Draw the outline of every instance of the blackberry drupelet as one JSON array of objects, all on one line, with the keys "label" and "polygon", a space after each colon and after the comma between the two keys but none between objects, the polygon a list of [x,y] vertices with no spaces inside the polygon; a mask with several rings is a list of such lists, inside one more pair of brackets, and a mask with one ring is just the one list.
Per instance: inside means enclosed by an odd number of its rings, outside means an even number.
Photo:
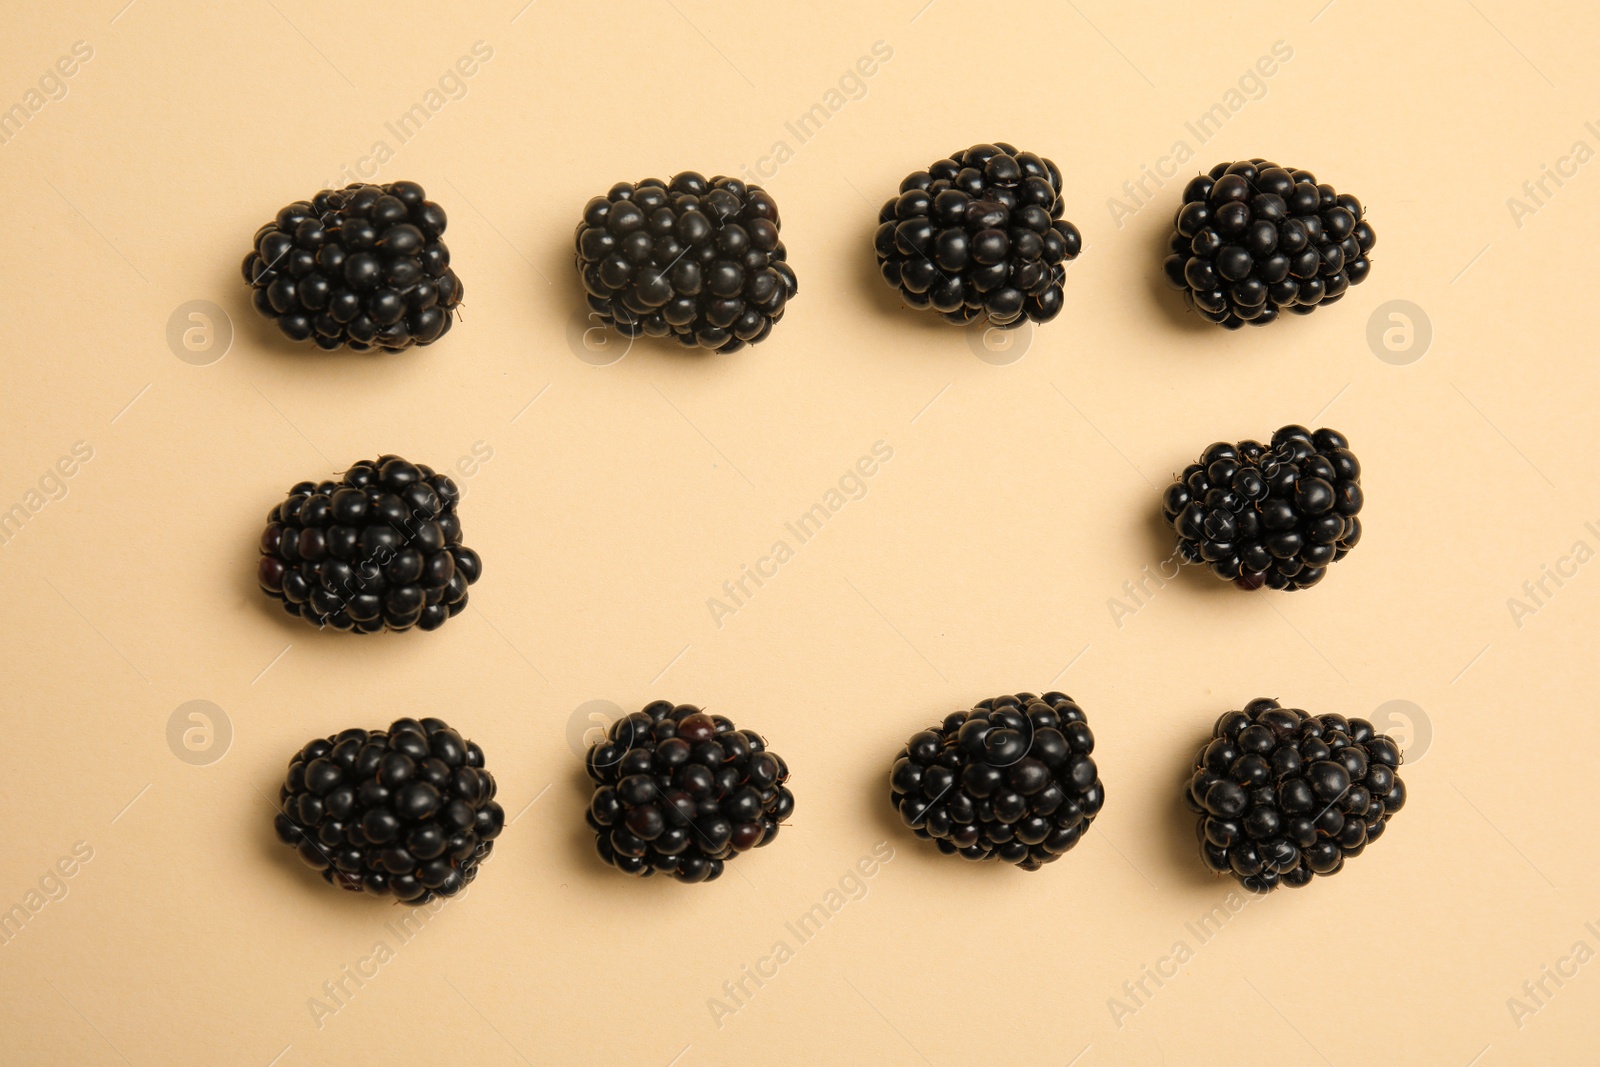
[{"label": "blackberry drupelet", "polygon": [[300,482],[291,489],[286,500],[269,511],[259,548],[258,581],[264,593],[281,601],[286,611],[318,626],[360,633],[416,628],[434,630],[467,606],[468,586],[478,580],[482,567],[478,554],[461,543],[461,525],[456,510],[460,492],[451,478],[392,455],[354,465],[338,481]]},{"label": "blackberry drupelet", "polygon": [[1247,323],[1260,326],[1276,320],[1281,310],[1301,315],[1338,301],[1350,287],[1367,278],[1375,235],[1357,198],[1316,182],[1313,173],[1258,159],[1215,165],[1208,174],[1194,177],[1185,188],[1163,270],[1170,285],[1184,292],[1185,302],[1205,318],[1230,330]]},{"label": "blackberry drupelet", "polygon": [[1091,754],[1095,743],[1082,709],[1065,694],[1050,691],[1041,697],[1026,693],[996,697],[947,716],[941,724],[915,734],[899,754],[890,774],[890,799],[903,820],[919,838],[932,839],[941,852],[975,860],[997,859],[1034,871],[1070,850],[1088,829],[1104,802],[1104,790]]},{"label": "blackberry drupelet", "polygon": [[783,759],[767,749],[764,739],[753,731],[737,729],[725,716],[708,714],[695,706],[656,701],[612,724],[607,738],[590,746],[584,765],[596,786],[585,818],[597,835],[597,849],[602,859],[625,873],[646,877],[660,872],[689,883],[715,880],[736,855],[770,843],[794,809],[794,797],[785,784],[790,773]]},{"label": "blackberry drupelet", "polygon": [[393,896],[412,905],[455,895],[475,879],[506,821],[481,749],[437,718],[402,718],[385,730],[352,729],[307,743],[291,760],[280,794],[275,826],[277,835],[328,882],[347,890]]},{"label": "blackberry drupelet", "polygon": [[1082,246],[1080,231],[1063,217],[1061,173],[1053,162],[1003,143],[976,145],[904,178],[898,195],[881,208],[874,244],[884,280],[900,290],[904,303],[916,309],[933,309],[949,322],[964,325],[982,319],[994,327],[1012,328],[1053,319],[1063,307],[1064,264],[1078,256]]},{"label": "blackberry drupelet", "polygon": [[400,181],[381,185],[354,183],[341,190],[323,190],[310,200],[291,203],[255,233],[254,247],[241,264],[245,281],[253,287],[254,307],[293,341],[313,341],[320,349],[395,350],[431,344],[449,331],[462,294],[461,282],[449,266],[449,253],[441,238],[448,224],[442,207],[426,199],[423,188],[414,182]]},{"label": "blackberry drupelet", "polygon": [[1403,759],[1396,743],[1363,719],[1332,715],[1313,716],[1263,698],[1221,716],[1198,754],[1183,796],[1188,806],[1199,815],[1197,830],[1203,862],[1215,873],[1232,873],[1250,891],[1264,894],[1280,885],[1303,886],[1316,875],[1332,875],[1383,833],[1390,816],[1404,805],[1407,790],[1396,772]]},{"label": "blackberry drupelet", "polygon": [[1165,490],[1162,500],[1163,518],[1176,531],[1178,553],[1185,562],[1206,563],[1214,574],[1243,588],[1304,589],[1321,582],[1330,564],[1343,558],[1360,540],[1362,528],[1358,515],[1363,503],[1359,463],[1342,435],[1325,427],[1314,432],[1292,424],[1275,432],[1269,447],[1255,441],[1214,443]]},{"label": "blackberry drupelet", "polygon": [[779,236],[780,220],[776,203],[767,191],[734,178],[683,172],[666,182],[656,179],[614,185],[606,195],[590,199],[575,233],[576,262],[591,310],[626,337],[671,337],[681,345],[730,352],[766,339],[797,291],[797,281]]}]

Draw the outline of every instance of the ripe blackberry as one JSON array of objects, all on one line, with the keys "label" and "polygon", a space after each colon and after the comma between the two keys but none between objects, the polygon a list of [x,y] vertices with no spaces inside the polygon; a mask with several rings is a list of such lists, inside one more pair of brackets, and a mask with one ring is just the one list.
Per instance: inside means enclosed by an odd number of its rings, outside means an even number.
[{"label": "ripe blackberry", "polygon": [[292,341],[312,340],[320,349],[397,350],[432,343],[449,331],[462,294],[461,282],[449,266],[449,253],[441,238],[448,224],[442,207],[426,199],[423,188],[415,182],[401,181],[381,185],[354,183],[341,190],[323,190],[310,200],[291,203],[256,232],[253,249],[242,263],[243,277],[253,288],[253,305]]},{"label": "ripe blackberry", "polygon": [[614,185],[606,195],[590,199],[575,233],[576,262],[591,310],[625,336],[673,337],[680,345],[728,352],[765,340],[797,291],[797,281],[779,237],[780,222],[777,204],[764,189],[722,175],[710,179],[688,170],[666,182],[656,179]]},{"label": "ripe blackberry", "polygon": [[1276,320],[1281,310],[1303,315],[1339,300],[1349,287],[1367,278],[1375,235],[1357,198],[1316,182],[1313,173],[1258,159],[1215,165],[1208,174],[1194,177],[1185,188],[1164,270],[1168,283],[1183,292],[1186,303],[1210,321],[1232,330],[1246,323],[1261,326]]},{"label": "ripe blackberry", "polygon": [[393,896],[411,905],[454,895],[473,881],[504,825],[504,811],[494,799],[497,783],[485,768],[483,751],[437,718],[401,718],[386,730],[351,729],[309,742],[291,760],[280,794],[275,826],[278,837],[330,883],[346,890]]},{"label": "ripe blackberry", "polygon": [[1314,432],[1292,424],[1275,432],[1269,447],[1254,441],[1214,443],[1165,490],[1162,501],[1164,519],[1178,534],[1178,553],[1185,562],[1205,562],[1217,576],[1244,588],[1303,589],[1319,583],[1331,563],[1343,558],[1360,540],[1362,528],[1358,515],[1363,503],[1359,463],[1342,435],[1325,427]]},{"label": "ripe blackberry", "polygon": [[1091,754],[1095,743],[1082,709],[1065,694],[1053,691],[1041,697],[1026,693],[996,697],[945,717],[942,723],[913,735],[898,756],[890,774],[890,801],[917,837],[934,840],[940,851],[973,860],[998,859],[1032,871],[1058,858],[1078,842],[1104,804],[1104,790]]},{"label": "ripe blackberry", "polygon": [[302,482],[292,487],[286,500],[269,511],[259,547],[258,580],[264,593],[281,601],[286,611],[318,626],[361,633],[418,628],[432,631],[466,607],[469,587],[482,574],[479,555],[461,544],[461,526],[455,510],[460,494],[451,478],[392,455],[352,465],[338,481]]},{"label": "ripe blackberry", "polygon": [[1063,306],[1064,265],[1082,251],[1081,234],[1063,215],[1061,173],[1053,162],[1003,143],[975,145],[905,177],[899,195],[882,206],[874,242],[879,267],[887,283],[899,289],[906,305],[919,309],[932,308],[949,322],[964,325],[984,318],[992,327],[1011,328],[1055,318]]},{"label": "ripe blackberry", "polygon": [[1221,716],[1198,754],[1183,799],[1199,817],[1197,828],[1203,862],[1215,873],[1232,873],[1251,892],[1266,893],[1279,885],[1304,886],[1315,875],[1332,875],[1383,833],[1389,817],[1404,805],[1407,790],[1395,771],[1403,761],[1397,744],[1366,721],[1337,715],[1312,716],[1264,698]]},{"label": "ripe blackberry", "polygon": [[625,873],[646,877],[661,872],[690,883],[715,880],[734,856],[771,842],[794,809],[794,797],[786,785],[789,769],[756,732],[737,729],[727,717],[705,713],[695,706],[656,701],[612,724],[607,738],[590,746],[584,766],[596,786],[585,819],[596,832],[600,858]]}]

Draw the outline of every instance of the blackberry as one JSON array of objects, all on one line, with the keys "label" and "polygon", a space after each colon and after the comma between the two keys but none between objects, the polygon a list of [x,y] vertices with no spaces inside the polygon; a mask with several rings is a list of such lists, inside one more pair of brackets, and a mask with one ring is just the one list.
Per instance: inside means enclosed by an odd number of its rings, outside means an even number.
[{"label": "blackberry", "polygon": [[506,821],[481,749],[437,718],[401,718],[385,730],[349,729],[329,737],[311,740],[291,759],[280,793],[275,826],[278,837],[330,883],[346,890],[393,896],[408,904],[422,904],[437,896],[452,897],[477,877],[479,864],[488,857]]},{"label": "blackberry", "polygon": [[614,185],[606,195],[589,200],[575,234],[576,262],[591,310],[624,336],[671,337],[681,345],[730,352],[766,339],[797,291],[797,281],[779,236],[780,222],[777,204],[764,189],[722,175],[710,179],[688,170],[665,182],[655,179]]},{"label": "blackberry", "polygon": [[1185,302],[1205,318],[1230,330],[1247,323],[1261,327],[1277,319],[1281,310],[1302,315],[1340,300],[1349,287],[1367,278],[1375,234],[1357,197],[1339,193],[1308,171],[1282,167],[1260,158],[1216,165],[1208,174],[1194,177],[1185,188],[1163,270],[1170,285],[1184,292]]},{"label": "blackberry", "polygon": [[1176,531],[1178,554],[1186,562],[1207,564],[1214,574],[1243,588],[1304,589],[1321,582],[1330,563],[1342,559],[1360,540],[1362,528],[1358,515],[1363,503],[1359,463],[1342,435],[1325,427],[1314,432],[1292,424],[1275,432],[1269,447],[1255,441],[1214,443],[1163,492],[1163,519]]},{"label": "blackberry", "polygon": [[1198,754],[1183,797],[1199,818],[1197,828],[1202,859],[1213,872],[1234,874],[1248,890],[1264,894],[1280,885],[1303,886],[1316,875],[1332,875],[1383,833],[1390,816],[1404,806],[1407,790],[1396,772],[1402,761],[1400,749],[1389,736],[1376,733],[1370,721],[1333,714],[1317,716],[1262,698],[1221,716]]},{"label": "blackberry", "polygon": [[597,836],[597,849],[603,861],[626,873],[644,877],[660,872],[687,883],[715,880],[736,855],[770,843],[794,809],[794,797],[785,784],[790,773],[783,759],[767,749],[765,740],[753,731],[737,729],[727,717],[707,713],[695,706],[656,701],[612,724],[607,737],[591,746],[584,763],[595,787],[585,818]]},{"label": "blackberry", "polygon": [[1104,790],[1091,754],[1095,743],[1082,709],[1065,694],[1050,691],[1041,697],[1026,693],[996,697],[945,717],[942,723],[913,735],[899,754],[890,774],[890,799],[902,819],[919,838],[932,839],[940,851],[973,860],[999,859],[1031,871],[1053,861],[1076,845],[1104,804]]},{"label": "blackberry", "polygon": [[881,208],[874,244],[881,274],[911,308],[936,310],[945,320],[962,325],[983,319],[992,326],[1010,328],[1053,319],[1062,309],[1065,265],[1082,251],[1081,234],[1063,215],[1061,173],[1053,162],[1003,142],[975,145],[905,177],[898,194]]},{"label": "blackberry", "polygon": [[254,307],[292,341],[313,341],[320,349],[395,350],[431,344],[449,331],[463,290],[442,239],[447,215],[416,182],[400,181],[382,185],[354,183],[341,190],[323,190],[310,200],[291,203],[258,230],[242,266],[245,281],[252,286]]},{"label": "blackberry", "polygon": [[467,606],[468,586],[478,580],[482,567],[478,554],[461,544],[461,527],[456,511],[460,491],[449,477],[391,455],[351,466],[338,481],[302,482],[292,487],[286,500],[269,511],[259,547],[258,580],[263,591],[283,604],[284,610],[318,626],[361,633],[411,629],[434,630]]}]

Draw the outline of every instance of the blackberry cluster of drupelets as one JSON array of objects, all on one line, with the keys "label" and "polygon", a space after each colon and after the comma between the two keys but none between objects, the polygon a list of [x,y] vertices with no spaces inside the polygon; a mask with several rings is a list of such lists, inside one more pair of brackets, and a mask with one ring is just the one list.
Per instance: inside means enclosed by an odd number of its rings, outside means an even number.
[{"label": "blackberry cluster of drupelets", "polygon": [[941,723],[912,736],[890,770],[890,800],[904,823],[919,837],[933,840],[941,852],[977,861],[994,859],[1033,871],[1058,858],[1076,845],[1103,806],[1105,794],[1092,753],[1095,742],[1082,709],[1065,694],[1053,692],[1038,696],[1028,693],[1000,696],[947,716]]},{"label": "blackberry cluster of drupelets", "polygon": [[1314,432],[1293,424],[1277,430],[1268,446],[1256,441],[1213,444],[1163,492],[1163,518],[1177,533],[1179,554],[1186,562],[1205,563],[1214,574],[1243,588],[1304,589],[1321,582],[1330,564],[1343,558],[1359,541],[1362,528],[1358,515],[1364,500],[1360,482],[1360,465],[1343,435],[1325,427]]},{"label": "blackberry cluster of drupelets", "polygon": [[1283,312],[1305,314],[1338,301],[1350,287],[1367,278],[1375,235],[1357,198],[1318,181],[1310,171],[1286,168],[1260,158],[1218,165],[1187,183],[1163,268],[1169,284],[1183,292],[1186,303],[1208,320],[1229,329],[1270,324]]},{"label": "blackberry cluster of drupelets", "polygon": [[1061,171],[1051,161],[1003,143],[975,145],[905,177],[898,194],[882,206],[874,244],[879,267],[886,282],[897,288],[908,307],[934,310],[950,322],[963,325],[982,320],[995,327],[1014,328],[1055,318],[1062,309],[1065,265],[1082,251],[1081,234],[1063,215]]},{"label": "blackberry cluster of drupelets", "polygon": [[339,190],[323,190],[310,200],[289,204],[258,231],[242,266],[245,281],[252,286],[254,306],[292,341],[312,341],[322,350],[399,350],[433,343],[449,331],[463,291],[442,238],[447,222],[444,210],[415,182],[399,181],[382,185],[356,183]]},{"label": "blackberry cluster of drupelets", "polygon": [[1200,750],[1184,792],[1185,803],[1199,816],[1197,827],[1202,860],[1213,872],[1234,874],[1248,890],[1264,894],[1280,885],[1304,886],[1316,875],[1332,875],[1384,832],[1388,819],[1405,805],[1406,790],[1396,772],[1402,760],[1399,747],[1365,720],[1334,715],[1311,716],[1303,710],[1282,708],[1274,699],[1258,699],[1217,719],[1211,738]]},{"label": "blackberry cluster of drupelets", "polygon": [[738,729],[730,719],[691,706],[656,701],[612,724],[606,738],[591,745],[584,764],[595,787],[586,816],[602,860],[626,873],[643,877],[661,873],[689,883],[715,880],[737,855],[770,843],[794,809],[794,797],[786,785],[790,773],[786,764],[755,731]]},{"label": "blackberry cluster of drupelets", "polygon": [[482,565],[478,554],[461,543],[461,526],[456,511],[460,491],[449,477],[396,456],[385,456],[351,466],[338,481],[298,482],[283,502],[271,509],[259,544],[258,581],[264,593],[280,601],[286,611],[318,626],[359,633],[411,629],[434,630],[466,607],[469,586],[480,577]]},{"label": "blackberry cluster of drupelets", "polygon": [[307,743],[291,760],[280,792],[275,827],[278,837],[332,885],[415,904],[455,895],[473,881],[506,821],[481,749],[437,718],[402,718],[385,730],[351,729]]},{"label": "blackberry cluster of drupelets", "polygon": [[780,222],[777,204],[766,190],[734,178],[683,172],[666,181],[655,179],[614,185],[606,195],[589,200],[575,234],[576,262],[592,313],[627,337],[671,337],[681,345],[730,352],[766,339],[797,291],[797,280],[779,236]]}]

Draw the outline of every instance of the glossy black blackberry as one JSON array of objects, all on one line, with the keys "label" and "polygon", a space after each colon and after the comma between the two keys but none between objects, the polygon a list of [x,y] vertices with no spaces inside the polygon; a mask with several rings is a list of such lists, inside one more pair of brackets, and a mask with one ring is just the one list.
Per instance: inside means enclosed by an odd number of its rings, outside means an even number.
[{"label": "glossy black blackberry", "polygon": [[1281,167],[1264,159],[1217,164],[1208,174],[1194,177],[1185,188],[1164,270],[1168,283],[1184,293],[1185,302],[1205,318],[1230,330],[1247,323],[1259,326],[1275,321],[1282,310],[1300,315],[1339,301],[1349,287],[1367,278],[1375,234],[1357,197],[1337,192],[1308,171]]},{"label": "glossy black blackberry", "polygon": [[286,611],[318,626],[360,633],[411,629],[434,630],[467,606],[468,586],[478,580],[482,567],[478,554],[461,543],[461,528],[456,509],[460,493],[451,478],[392,455],[352,465],[338,481],[302,482],[292,487],[286,500],[269,511],[259,547],[258,580],[263,591],[283,604]]},{"label": "glossy black blackberry", "polygon": [[1029,321],[1045,323],[1058,315],[1063,305],[1064,264],[1080,254],[1081,233],[1063,216],[1061,173],[1053,162],[1003,143],[975,145],[905,177],[899,195],[882,206],[874,243],[881,274],[911,308],[936,310],[947,321],[964,325],[981,319],[998,328],[1017,328]]},{"label": "glossy black blackberry", "polygon": [[310,200],[291,203],[258,230],[242,266],[245,281],[253,287],[254,307],[292,341],[313,341],[320,349],[395,350],[430,344],[448,332],[463,291],[442,238],[447,222],[443,208],[428,199],[416,182],[400,181],[381,185],[355,183],[340,190],[323,190]]},{"label": "glossy black blackberry", "polygon": [[1338,715],[1312,716],[1264,698],[1222,715],[1198,755],[1183,795],[1188,806],[1199,815],[1197,830],[1203,862],[1215,873],[1232,873],[1251,892],[1265,893],[1280,885],[1303,886],[1316,875],[1332,875],[1384,832],[1389,817],[1405,804],[1406,788],[1396,772],[1402,761],[1400,749],[1389,736],[1376,733],[1370,721]]},{"label": "glossy black blackberry", "polygon": [[437,718],[401,719],[384,730],[351,729],[309,742],[291,760],[280,792],[275,827],[278,837],[329,883],[348,890],[393,897],[410,904],[422,904],[436,896],[453,897],[476,878],[479,864],[488,857],[506,821],[481,749]]},{"label": "glossy black blackberry", "polygon": [[1031,871],[1053,861],[1076,845],[1104,804],[1104,790],[1091,754],[1095,743],[1082,709],[1065,694],[1050,691],[1041,697],[1026,693],[996,697],[945,717],[942,723],[914,735],[899,754],[890,773],[890,800],[904,822],[919,837],[933,840],[941,852],[975,860],[997,859]]},{"label": "glossy black blackberry", "polygon": [[730,352],[766,339],[797,291],[797,281],[779,236],[780,220],[776,203],[767,191],[734,178],[683,172],[666,182],[656,179],[614,185],[606,195],[590,199],[575,233],[576,262],[591,310],[625,336],[671,337],[681,345]]},{"label": "glossy black blackberry", "polygon": [[1176,531],[1179,556],[1186,562],[1206,564],[1216,575],[1245,589],[1299,590],[1319,583],[1331,563],[1341,559],[1360,541],[1362,527],[1358,515],[1364,499],[1360,483],[1360,465],[1343,435],[1325,427],[1314,432],[1293,424],[1276,431],[1269,446],[1253,441],[1214,443],[1165,490],[1162,501],[1164,521]]},{"label": "glossy black blackberry", "polygon": [[724,864],[744,852],[770,843],[794,809],[794,797],[786,785],[789,769],[756,732],[737,729],[727,717],[707,713],[694,706],[658,701],[613,723],[606,739],[591,745],[584,764],[595,787],[585,818],[597,837],[600,858],[625,873],[645,877],[661,872],[684,882],[712,881],[722,875]]}]

